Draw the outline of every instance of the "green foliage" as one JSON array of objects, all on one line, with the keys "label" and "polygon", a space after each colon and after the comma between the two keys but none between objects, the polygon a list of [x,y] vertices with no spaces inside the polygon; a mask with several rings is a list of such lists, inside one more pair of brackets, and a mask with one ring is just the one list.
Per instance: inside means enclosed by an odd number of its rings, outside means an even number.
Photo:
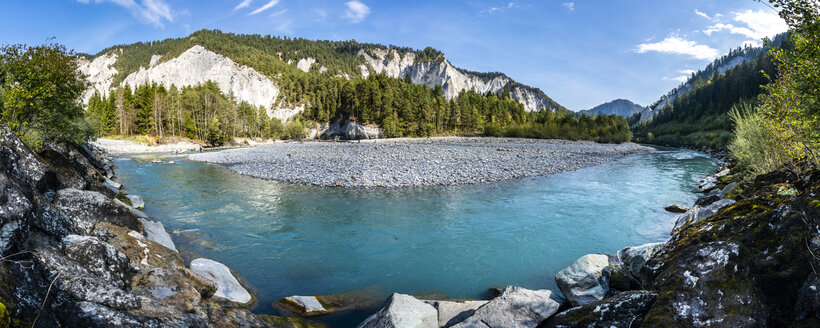
[{"label": "green foliage", "polygon": [[307,137],[307,131],[304,125],[300,120],[296,120],[287,123],[284,127],[284,133],[282,137],[285,139],[297,140],[301,140]]},{"label": "green foliage", "polygon": [[743,103],[734,107],[729,115],[735,124],[734,138],[728,148],[739,165],[755,175],[769,172],[778,168],[789,160],[790,156],[783,151],[782,138],[774,131],[767,128],[765,116],[754,107],[747,103]]},{"label": "green foliage", "polygon": [[219,120],[217,115],[214,115],[209,124],[208,123],[208,127],[205,141],[212,146],[221,146],[224,142],[224,138],[222,132],[222,127]]},{"label": "green foliage", "polygon": [[77,72],[76,56],[61,45],[52,43],[37,46],[9,45],[0,48],[0,104],[0,123],[6,125],[16,134],[29,141],[35,135],[41,139],[66,142],[85,142],[92,132],[84,117],[85,112],[77,101],[85,88],[84,78]]},{"label": "green foliage", "polygon": [[554,114],[547,112],[529,113],[530,119],[526,123],[514,125],[503,129],[496,127],[489,128],[497,131],[491,135],[497,136],[527,138],[551,139],[586,140],[606,143],[618,143],[631,141],[632,135],[626,121],[623,117],[615,115],[601,115],[594,117],[587,115],[583,115],[578,118],[562,113]]}]

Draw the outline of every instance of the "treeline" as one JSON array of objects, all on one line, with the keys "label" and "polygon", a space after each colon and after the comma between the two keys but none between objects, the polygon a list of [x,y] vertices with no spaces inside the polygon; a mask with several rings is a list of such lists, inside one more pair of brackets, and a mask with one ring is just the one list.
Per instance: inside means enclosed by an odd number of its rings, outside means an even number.
[{"label": "treeline", "polygon": [[774,76],[776,71],[770,55],[762,54],[752,60],[737,66],[720,75],[716,69],[708,79],[697,79],[689,93],[676,98],[674,102],[661,109],[651,121],[644,123],[637,123],[640,114],[630,118],[633,128],[633,133],[636,141],[657,144],[679,146],[695,146],[724,147],[731,141],[734,125],[728,114],[733,105],[745,100],[755,100],[763,91],[763,86],[769,82],[768,76]]},{"label": "treeline", "polygon": [[529,112],[525,123],[517,123],[505,128],[499,128],[493,125],[485,133],[489,135],[496,136],[523,138],[551,139],[584,140],[606,143],[618,143],[627,142],[632,139],[632,134],[625,118],[617,115],[603,115],[593,116],[586,114],[576,115],[560,112],[554,113],[547,111]]},{"label": "treeline", "polygon": [[87,118],[97,136],[114,135],[131,135],[178,136],[202,140],[214,145],[223,144],[228,138],[239,137],[280,139],[300,139],[305,137],[305,130],[301,122],[295,121],[286,125],[276,118],[268,118],[267,110],[264,106],[255,107],[245,102],[237,103],[232,97],[222,94],[215,83],[208,82],[200,86],[180,88],[172,86],[168,89],[158,84],[137,86],[133,91],[129,85],[111,91],[107,98],[95,93],[88,102]]}]

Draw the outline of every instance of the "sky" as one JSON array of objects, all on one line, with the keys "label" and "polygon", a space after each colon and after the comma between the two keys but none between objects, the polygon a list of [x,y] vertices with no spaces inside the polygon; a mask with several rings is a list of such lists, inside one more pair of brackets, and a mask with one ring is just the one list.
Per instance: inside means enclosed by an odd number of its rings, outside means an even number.
[{"label": "sky", "polygon": [[683,1],[653,0],[586,1],[548,0],[478,1],[293,0],[2,0],[0,11],[6,14],[0,22],[0,44],[41,44],[52,38],[77,52],[94,54],[112,45],[181,37],[203,28],[235,33],[273,35],[328,40],[347,40],[403,46],[421,49],[430,46],[443,51],[453,66],[480,72],[493,71],[502,72],[519,82],[539,88],[556,101],[572,110],[583,110],[620,97],[647,106],[679,84],[694,71],[703,68],[716,58],[741,45],[761,43],[761,39],[785,31],[787,27],[772,8],[755,0],[687,0]]}]

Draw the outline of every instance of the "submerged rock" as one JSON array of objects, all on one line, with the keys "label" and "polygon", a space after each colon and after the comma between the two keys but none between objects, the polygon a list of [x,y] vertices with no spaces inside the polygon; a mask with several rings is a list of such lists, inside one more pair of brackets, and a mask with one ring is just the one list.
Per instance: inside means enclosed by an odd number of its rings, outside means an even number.
[{"label": "submerged rock", "polygon": [[680,204],[672,204],[674,205],[670,205],[664,208],[667,211],[673,213],[684,213],[690,209]]},{"label": "submerged rock", "polygon": [[[370,309],[379,305],[382,301],[384,290],[376,286],[333,294],[329,294],[313,296],[291,296],[275,302],[270,305],[275,309],[288,311],[304,317],[322,315],[342,311]],[[314,298],[318,302],[318,306],[313,302]],[[317,312],[319,305],[322,310]],[[311,307],[315,309],[310,312]],[[312,306],[307,306],[309,302]]]},{"label": "submerged rock", "polygon": [[395,293],[386,301],[384,306],[381,310],[367,318],[357,328],[438,328],[438,314],[435,308],[431,305],[419,300],[412,296]]},{"label": "submerged rock", "polygon": [[290,309],[301,316],[306,317],[328,314],[328,310],[323,306],[315,296],[300,296],[296,295],[287,297],[277,302],[280,305],[282,305]]},{"label": "submerged rock", "polygon": [[628,291],[606,299],[586,304],[582,306],[569,309],[554,316],[547,321],[546,327],[596,327],[619,328],[640,327],[642,318],[650,308],[658,294],[650,291],[638,290],[640,291]]},{"label": "submerged rock", "polygon": [[190,270],[212,281],[218,286],[214,296],[226,299],[230,301],[245,305],[252,301],[252,296],[239,282],[227,266],[218,262],[209,259],[199,258],[190,262]]},{"label": "submerged rock", "polygon": [[479,327],[484,328],[533,328],[557,312],[563,302],[562,299],[548,290],[530,290],[518,287],[507,287],[500,296],[477,309],[473,315],[452,327],[457,328]]},{"label": "submerged rock", "polygon": [[580,258],[570,266],[558,272],[555,277],[556,282],[561,291],[573,306],[581,305],[603,299],[609,291],[609,283],[610,269],[608,256],[600,254],[589,254]]}]

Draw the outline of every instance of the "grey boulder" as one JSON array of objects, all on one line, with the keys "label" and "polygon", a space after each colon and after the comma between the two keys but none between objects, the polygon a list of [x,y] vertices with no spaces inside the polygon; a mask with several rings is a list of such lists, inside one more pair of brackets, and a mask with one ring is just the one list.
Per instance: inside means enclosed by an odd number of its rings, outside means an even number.
[{"label": "grey boulder", "polygon": [[628,291],[606,299],[586,304],[582,306],[569,309],[556,315],[548,321],[545,326],[550,327],[596,327],[619,328],[637,327],[640,326],[641,319],[649,310],[657,296],[655,292],[639,290],[640,291]]},{"label": "grey boulder", "polygon": [[562,299],[548,290],[530,290],[518,287],[506,287],[500,295],[485,305],[478,308],[472,316],[451,327],[458,328],[478,327],[487,328],[534,328],[557,312],[563,302]]},{"label": "grey boulder", "polygon": [[666,243],[660,242],[658,243],[650,243],[638,246],[623,248],[618,254],[623,264],[623,268],[633,277],[638,277],[642,267],[646,264],[649,259],[661,249]]},{"label": "grey boulder", "polygon": [[577,306],[603,299],[609,291],[609,279],[610,273],[609,260],[607,255],[597,254],[589,254],[580,258],[570,266],[558,272],[555,277],[556,282],[559,288],[573,306]]},{"label": "grey boulder", "polygon": [[69,218],[85,233],[89,233],[92,227],[99,222],[108,222],[116,225],[123,226],[135,231],[142,232],[144,228],[135,215],[126,207],[120,205],[99,192],[73,189],[68,188],[59,190],[56,195],[53,204],[56,209]]},{"label": "grey boulder", "polygon": [[681,229],[689,225],[707,218],[715,214],[722,209],[736,203],[736,201],[731,199],[721,199],[703,207],[701,207],[696,205],[690,210],[678,217],[675,224],[672,234],[674,234]]},{"label": "grey boulder", "polygon": [[424,301],[424,302],[434,306],[438,312],[438,323],[439,327],[450,327],[463,321],[474,314],[478,308],[488,303],[490,301],[480,300],[473,301]]},{"label": "grey boulder", "polygon": [[217,289],[213,296],[219,297],[237,303],[244,305],[252,301],[252,296],[239,282],[234,276],[228,267],[221,263],[209,259],[199,258],[190,262],[190,270],[206,279],[213,281],[216,285]]},{"label": "grey boulder", "polygon": [[438,315],[436,309],[431,305],[419,300],[409,295],[394,293],[386,302],[383,308],[363,321],[357,328],[438,328]]}]

